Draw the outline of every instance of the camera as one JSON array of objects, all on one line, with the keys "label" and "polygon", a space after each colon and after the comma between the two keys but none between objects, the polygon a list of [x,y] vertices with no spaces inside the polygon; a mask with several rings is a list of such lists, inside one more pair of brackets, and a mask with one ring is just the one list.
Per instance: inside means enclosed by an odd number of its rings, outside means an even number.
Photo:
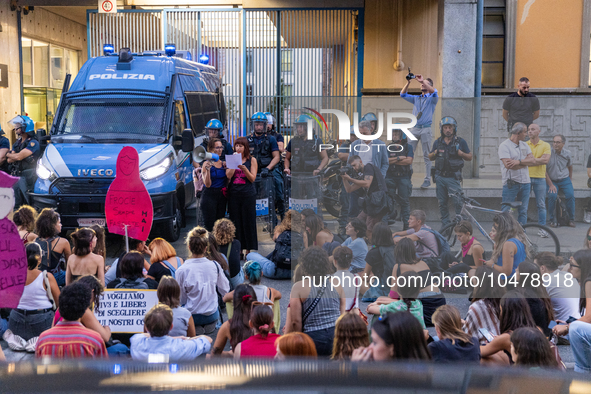
[{"label": "camera", "polygon": [[356,178],[357,176],[356,170],[351,166],[349,165],[347,165],[339,169],[341,175],[347,174],[348,175],[352,178]]},{"label": "camera", "polygon": [[410,67],[408,67],[408,73],[406,77],[406,80],[410,81],[411,79],[415,79],[415,76],[411,71]]}]

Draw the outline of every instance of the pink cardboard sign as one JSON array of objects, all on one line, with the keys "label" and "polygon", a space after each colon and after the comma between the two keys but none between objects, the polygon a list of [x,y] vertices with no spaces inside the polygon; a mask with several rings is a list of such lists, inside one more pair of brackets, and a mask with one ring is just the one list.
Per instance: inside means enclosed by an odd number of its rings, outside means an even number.
[{"label": "pink cardboard sign", "polygon": [[132,147],[127,146],[122,149],[117,158],[116,171],[116,176],[110,186],[106,196],[105,209],[107,226],[110,233],[125,235],[125,225],[127,225],[127,236],[143,241],[147,240],[152,226],[153,216],[153,207],[151,198],[145,186],[140,178],[139,167],[139,156],[136,150]]}]

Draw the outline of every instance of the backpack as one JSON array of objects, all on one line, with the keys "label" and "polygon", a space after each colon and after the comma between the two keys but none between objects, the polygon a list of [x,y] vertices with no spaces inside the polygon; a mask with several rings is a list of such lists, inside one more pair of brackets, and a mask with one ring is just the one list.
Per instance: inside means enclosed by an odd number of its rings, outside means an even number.
[{"label": "backpack", "polygon": [[120,278],[121,282],[117,285],[116,284],[115,289],[142,289],[147,290],[149,286],[145,282],[145,278],[139,278],[135,280],[129,280],[124,278]]},{"label": "backpack", "polygon": [[276,264],[277,268],[286,269],[291,269],[292,249],[292,236],[291,231],[284,231],[277,237],[274,251],[272,253],[271,260]]},{"label": "backpack", "polygon": [[[439,252],[438,256],[439,256],[446,252],[450,252],[450,246],[445,237],[437,231],[429,228],[424,227],[420,229],[425,229],[431,233],[435,236],[438,247]],[[422,243],[424,246],[428,248],[425,243]]]},{"label": "backpack", "polygon": [[571,219],[570,218],[567,210],[565,201],[563,200],[558,197],[557,199],[556,210],[556,223],[561,226],[568,226]]}]

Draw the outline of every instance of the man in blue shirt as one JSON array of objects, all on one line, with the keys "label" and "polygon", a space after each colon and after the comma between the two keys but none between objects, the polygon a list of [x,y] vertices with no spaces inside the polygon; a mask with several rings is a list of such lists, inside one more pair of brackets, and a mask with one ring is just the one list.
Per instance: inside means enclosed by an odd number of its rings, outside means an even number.
[{"label": "man in blue shirt", "polygon": [[5,133],[0,126],[0,170],[5,171],[3,172],[8,172],[8,166],[7,159],[6,155],[10,149],[10,144],[9,139],[5,137]]},{"label": "man in blue shirt", "polygon": [[15,208],[20,207],[23,203],[29,204],[29,199],[27,194],[27,190],[32,189],[37,178],[36,173],[36,169],[37,161],[40,155],[40,146],[38,141],[35,136],[34,121],[28,117],[19,115],[8,122],[13,128],[18,138],[13,145],[12,150],[7,153],[6,156],[12,176],[20,176],[20,180],[13,186],[15,193]]},{"label": "man in blue shirt", "polygon": [[[431,169],[432,165],[428,157],[430,150],[430,146],[433,134],[431,128],[433,114],[439,98],[437,90],[433,86],[433,81],[429,78],[423,79],[423,75],[417,74],[413,79],[409,73],[406,84],[401,91],[400,96],[407,101],[413,104],[413,114],[417,119],[417,124],[409,130],[418,139],[409,141],[415,153],[419,140],[421,141],[425,165],[425,178],[421,188],[428,188],[430,184]],[[410,83],[414,79],[421,85],[421,95],[412,95],[407,93]]]}]

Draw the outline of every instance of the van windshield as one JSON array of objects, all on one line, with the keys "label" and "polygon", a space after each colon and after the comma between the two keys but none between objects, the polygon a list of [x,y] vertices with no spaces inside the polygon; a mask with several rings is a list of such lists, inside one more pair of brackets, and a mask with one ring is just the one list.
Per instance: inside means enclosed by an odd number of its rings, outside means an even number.
[{"label": "van windshield", "polygon": [[107,102],[90,100],[86,101],[72,101],[68,103],[57,123],[55,135],[61,142],[92,142],[96,143],[136,141],[149,142],[162,142],[166,135],[165,126],[165,106],[163,101],[113,101]]}]

